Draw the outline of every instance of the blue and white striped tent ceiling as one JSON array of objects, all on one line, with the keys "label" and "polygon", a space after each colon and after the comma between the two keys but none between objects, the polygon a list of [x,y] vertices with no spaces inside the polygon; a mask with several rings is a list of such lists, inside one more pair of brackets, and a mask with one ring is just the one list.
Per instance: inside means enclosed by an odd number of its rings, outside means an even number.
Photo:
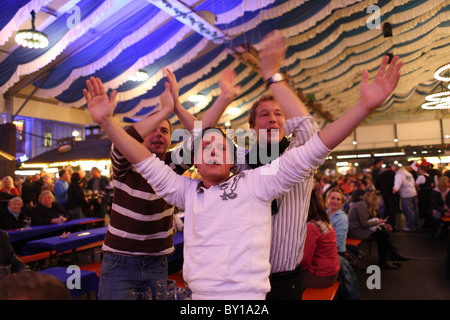
[{"label": "blue and white striped tent ceiling", "polygon": [[[256,71],[228,53],[228,49],[248,43],[258,50],[262,38],[276,28],[287,37],[288,49],[284,69],[304,95],[310,96],[336,119],[355,103],[358,97],[361,74],[366,68],[373,78],[382,56],[388,53],[399,55],[404,62],[401,81],[395,92],[368,122],[421,120],[448,117],[448,111],[432,111],[420,109],[425,96],[442,88],[442,82],[437,81],[433,76],[436,69],[450,62],[450,1],[422,0],[367,1],[351,0],[188,0],[49,0],[0,0],[0,93],[12,95],[28,94],[37,85],[34,97],[55,102],[65,107],[85,107],[82,92],[87,78],[92,75],[101,78],[108,90],[118,89],[115,116],[119,119],[141,119],[156,110],[165,81],[160,68],[167,67],[175,73],[180,85],[180,100],[186,108],[199,117],[210,107],[219,93],[218,82],[221,72],[226,68],[233,68],[237,74],[237,80],[242,87],[241,94],[231,106],[241,108],[238,115],[224,115],[219,122],[231,121],[232,127],[246,127],[249,106],[265,91],[264,83]],[[174,17],[167,12],[169,7],[180,13],[183,3],[196,12],[209,11],[216,15],[215,27],[227,38],[209,40],[205,28],[195,31],[190,27],[199,21],[182,23],[183,16]],[[36,11],[36,29],[48,34],[50,45],[43,49],[28,49],[16,45],[14,39],[17,30],[31,28],[31,10]],[[142,82],[130,81],[130,76],[143,69],[149,74],[148,80]],[[206,101],[200,104],[188,103],[188,97],[199,93],[206,96]],[[386,21],[392,25],[392,37],[384,37],[382,26]],[[328,123],[312,108],[311,112],[321,125]],[[371,5],[377,5],[380,11],[367,10]],[[177,127],[178,121],[174,115],[171,120]]]}]

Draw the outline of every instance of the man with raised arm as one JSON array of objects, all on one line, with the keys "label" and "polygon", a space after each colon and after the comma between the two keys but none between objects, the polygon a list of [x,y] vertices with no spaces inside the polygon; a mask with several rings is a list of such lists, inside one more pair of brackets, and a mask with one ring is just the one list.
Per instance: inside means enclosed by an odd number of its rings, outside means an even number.
[{"label": "man with raised arm", "polygon": [[[201,161],[197,165],[203,181],[190,179],[176,174],[139,142],[126,133],[120,125],[112,116],[115,100],[108,98],[99,78],[87,82],[89,91],[83,91],[92,117],[103,129],[115,145],[134,167],[152,186],[156,193],[170,203],[185,210],[183,275],[193,292],[193,299],[264,299],[270,289],[269,276],[270,271],[269,254],[270,248],[271,202],[310,175],[311,170],[321,164],[332,149],[340,143],[374,110],[393,92],[400,78],[401,61],[394,57],[387,71],[386,67],[389,57],[384,57],[374,82],[369,84],[367,71],[363,72],[360,88],[360,97],[356,105],[340,118],[312,136],[303,146],[292,148],[268,165],[245,171],[230,177],[230,171],[234,164],[228,162],[233,144],[218,132],[206,132],[196,152],[201,152]],[[154,128],[172,113],[174,105],[168,85],[165,92],[161,97],[163,108],[152,116]],[[266,173],[272,169],[274,174]]]},{"label": "man with raised arm", "polygon": [[[127,300],[131,288],[141,286],[148,286],[154,288],[157,282],[166,280],[168,276],[168,267],[167,256],[174,252],[173,239],[173,205],[169,204],[156,194],[152,188],[142,176],[134,170],[131,162],[122,154],[114,143],[111,149],[111,162],[113,171],[114,193],[110,222],[102,249],[104,253],[101,270],[98,297],[103,300]],[[172,168],[176,173],[181,174],[192,165],[183,165],[180,152],[181,148],[173,152],[166,152],[171,140],[171,126],[168,120],[160,121],[154,119],[153,115],[130,126],[126,131],[133,139],[154,154]],[[166,76],[172,88],[167,84],[165,98],[174,100],[170,104],[175,104],[175,112],[179,119],[190,128],[196,119],[182,107],[178,100],[178,85],[174,74],[170,70],[165,69]],[[221,79],[221,95],[212,108],[223,108],[222,103],[228,104],[233,98],[233,88],[227,87],[226,83],[234,83],[234,78],[228,79],[229,74],[224,74]],[[115,91],[113,91],[110,99],[101,101],[108,103],[111,108],[115,107]],[[90,101],[91,106],[96,101]]]}]

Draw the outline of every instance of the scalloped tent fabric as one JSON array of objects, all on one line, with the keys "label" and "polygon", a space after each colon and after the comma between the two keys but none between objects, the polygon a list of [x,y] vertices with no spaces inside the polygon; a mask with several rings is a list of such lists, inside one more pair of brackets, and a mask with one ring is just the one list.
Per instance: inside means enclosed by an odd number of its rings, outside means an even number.
[{"label": "scalloped tent fabric", "polygon": [[[412,97],[416,97],[414,113],[421,114],[420,106],[426,95],[437,90],[441,85],[432,77],[436,69],[449,62],[450,26],[450,6],[448,1],[403,0],[379,1],[379,29],[371,24],[377,16],[367,10],[375,1],[339,0],[295,1],[281,0],[262,1],[228,0],[183,1],[188,4],[196,4],[195,11],[211,11],[217,16],[216,27],[232,39],[221,44],[215,44],[146,0],[72,0],[71,4],[80,7],[80,21],[76,28],[70,28],[67,23],[72,11],[58,12],[59,16],[43,28],[35,27],[49,36],[50,44],[46,49],[9,48],[9,55],[0,62],[0,93],[4,94],[23,77],[31,76],[52,62],[71,45],[77,44],[77,39],[91,39],[66,59],[52,68],[42,84],[40,76],[33,81],[33,86],[41,85],[34,95],[41,98],[56,98],[62,107],[84,107],[82,91],[89,76],[93,75],[102,79],[108,90],[118,90],[115,115],[124,119],[141,119],[158,109],[158,97],[163,90],[165,79],[160,69],[167,67],[175,73],[180,84],[180,100],[187,109],[196,114],[206,111],[212,104],[220,92],[218,85],[220,74],[225,68],[233,68],[237,74],[237,80],[242,87],[241,95],[231,104],[242,109],[239,115],[224,115],[220,122],[230,121],[241,125],[245,120],[251,103],[265,92],[265,85],[258,73],[228,53],[227,49],[248,43],[259,49],[262,38],[276,28],[287,37],[288,49],[284,69],[304,94],[312,96],[337,118],[357,101],[361,73],[366,68],[373,78],[382,56],[388,53],[398,54],[404,62],[403,75],[396,91],[376,113],[389,115],[404,104],[410,106]],[[31,9],[37,11],[46,6],[52,6],[53,2],[46,0],[2,1],[2,13],[0,19],[0,43],[5,43],[28,20]],[[129,81],[129,77],[139,70],[145,70],[150,77],[142,82]],[[198,106],[187,102],[190,95],[204,94],[207,101]],[[381,25],[384,21],[392,24],[393,37],[384,37]],[[177,118],[172,115],[171,122],[179,125]],[[168,0],[158,0],[167,6]]]}]

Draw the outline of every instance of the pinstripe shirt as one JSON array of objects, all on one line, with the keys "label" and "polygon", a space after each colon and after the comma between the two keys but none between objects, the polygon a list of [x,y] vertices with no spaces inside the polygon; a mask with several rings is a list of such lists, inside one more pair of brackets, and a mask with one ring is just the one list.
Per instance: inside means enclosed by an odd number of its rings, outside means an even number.
[{"label": "pinstripe shirt", "polygon": [[[271,273],[285,272],[293,270],[299,265],[303,257],[303,251],[306,237],[307,227],[307,219],[310,201],[314,171],[312,170],[308,178],[299,183],[291,189],[291,191],[277,199],[278,211],[272,218],[272,236],[270,255]],[[313,136],[313,134],[319,129],[311,116],[305,116],[286,120],[285,128],[286,136],[292,135],[288,149],[302,145]],[[251,169],[243,159],[249,149],[238,148],[237,154],[239,167],[240,170]]]}]

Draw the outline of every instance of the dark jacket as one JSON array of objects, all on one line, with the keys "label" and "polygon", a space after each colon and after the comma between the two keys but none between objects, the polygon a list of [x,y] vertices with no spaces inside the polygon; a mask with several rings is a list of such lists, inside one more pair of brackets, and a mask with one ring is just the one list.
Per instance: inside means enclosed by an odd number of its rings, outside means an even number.
[{"label": "dark jacket", "polygon": [[23,221],[26,215],[26,209],[22,208],[17,220],[16,219],[9,211],[8,208],[3,208],[1,209],[0,210],[0,229],[6,230],[22,228],[24,227],[24,225]]},{"label": "dark jacket", "polygon": [[70,215],[59,203],[53,202],[51,208],[44,207],[43,205],[39,204],[30,211],[31,221],[32,219],[32,225],[47,225],[51,224],[51,220],[54,218],[58,218],[60,214],[61,214],[69,220],[72,219]]},{"label": "dark jacket", "polygon": [[15,273],[23,271],[28,271],[30,270],[28,266],[17,258],[13,248],[10,243],[9,235],[6,231],[0,230],[0,265],[11,265],[11,273]]},{"label": "dark jacket", "polygon": [[89,202],[86,201],[84,193],[80,185],[79,186],[79,181],[72,181],[69,186],[68,191],[68,200],[67,209],[70,210],[79,207],[89,207]]},{"label": "dark jacket", "polygon": [[[444,199],[443,201],[442,195],[438,188],[436,188],[432,190],[431,204],[431,208],[438,211],[442,213],[444,213]],[[445,202],[450,209],[450,191],[448,191],[446,197]]]}]

